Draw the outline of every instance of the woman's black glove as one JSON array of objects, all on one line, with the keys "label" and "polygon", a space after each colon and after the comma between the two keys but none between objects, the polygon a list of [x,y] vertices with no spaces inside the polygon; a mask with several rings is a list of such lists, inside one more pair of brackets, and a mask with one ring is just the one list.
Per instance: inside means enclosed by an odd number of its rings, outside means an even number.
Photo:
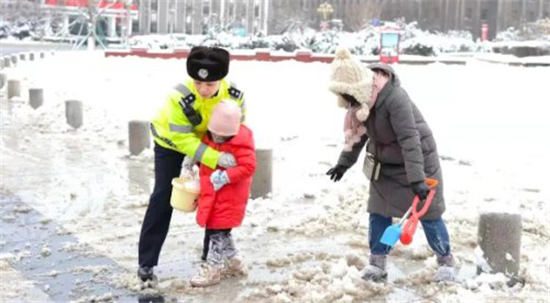
[{"label": "woman's black glove", "polygon": [[418,195],[421,200],[425,200],[426,199],[428,195],[429,189],[428,185],[423,181],[421,181],[417,182],[411,183],[411,188],[415,195]]},{"label": "woman's black glove", "polygon": [[335,181],[333,182],[338,182],[343,176],[345,172],[346,172],[348,168],[342,165],[337,165],[327,171],[326,175],[329,175],[331,180]]}]

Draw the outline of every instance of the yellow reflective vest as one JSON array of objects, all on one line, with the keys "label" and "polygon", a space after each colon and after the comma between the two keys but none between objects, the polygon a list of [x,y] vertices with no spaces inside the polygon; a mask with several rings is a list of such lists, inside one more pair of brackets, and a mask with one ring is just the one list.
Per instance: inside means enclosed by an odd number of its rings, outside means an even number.
[{"label": "yellow reflective vest", "polygon": [[[236,101],[241,108],[243,115],[242,121],[244,122],[246,112],[245,103],[243,96],[244,94],[233,85],[228,83],[225,79],[221,80],[220,87],[216,95],[208,99],[203,99],[196,91],[193,84],[193,79],[189,79],[185,84],[179,84],[170,92],[164,105],[160,110],[157,116],[152,120],[151,127],[152,132],[155,142],[165,148],[171,149],[193,158],[194,160],[202,163],[213,169],[217,166],[220,153],[201,142],[202,137],[207,133],[207,127],[213,109],[221,100],[228,99]],[[202,117],[202,121],[199,125],[193,126],[185,114],[181,103],[184,98],[190,98],[194,109]]]}]

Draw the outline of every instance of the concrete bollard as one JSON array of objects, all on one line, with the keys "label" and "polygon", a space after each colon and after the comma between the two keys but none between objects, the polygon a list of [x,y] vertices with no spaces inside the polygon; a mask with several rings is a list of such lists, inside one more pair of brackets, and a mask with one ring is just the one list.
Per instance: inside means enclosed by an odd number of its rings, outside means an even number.
[{"label": "concrete bollard", "polygon": [[256,171],[253,177],[251,192],[251,197],[254,199],[261,197],[264,197],[268,194],[272,192],[272,169],[273,153],[272,149],[256,149]]},{"label": "concrete bollard", "polygon": [[21,95],[20,86],[21,88],[20,81],[18,80],[8,80],[8,99],[10,99],[14,97],[20,97]]},{"label": "concrete bollard", "polygon": [[65,102],[66,116],[67,123],[72,127],[76,129],[78,129],[83,123],[83,108],[82,103],[81,101],[73,100],[69,100]]},{"label": "concrete bollard", "polygon": [[18,62],[18,57],[16,55],[12,55],[11,58],[11,62],[13,66],[16,66]]},{"label": "concrete bollard", "polygon": [[129,127],[128,125],[129,133],[129,150],[131,155],[138,155],[145,149],[150,147],[150,123],[147,121],[140,121],[134,120],[129,122]]},{"label": "concrete bollard", "polygon": [[4,67],[7,68],[11,67],[12,65],[11,58],[7,57],[4,57],[3,61],[4,63]]},{"label": "concrete bollard", "polygon": [[0,69],[1,71],[4,67],[4,60],[2,59],[0,59]]},{"label": "concrete bollard", "polygon": [[7,83],[7,74],[3,73],[0,73],[0,89],[3,89],[4,87]]},{"label": "concrete bollard", "polygon": [[35,53],[29,53],[29,61],[34,61],[35,59]]},{"label": "concrete bollard", "polygon": [[[491,273],[496,273],[500,272],[509,277],[517,277],[519,272],[522,226],[522,219],[520,214],[502,213],[484,213],[480,215],[478,230],[478,242],[479,246],[483,252],[484,258],[491,269]],[[478,266],[477,273],[479,274],[484,270]]]},{"label": "concrete bollard", "polygon": [[35,88],[33,89],[29,89],[29,103],[32,108],[35,109],[43,105],[44,99],[43,89],[39,88]]},{"label": "concrete bollard", "polygon": [[22,61],[26,61],[26,54],[24,53],[20,53],[19,56],[20,60]]},{"label": "concrete bollard", "polygon": [[45,52],[40,52],[40,59],[44,59],[45,57]]}]

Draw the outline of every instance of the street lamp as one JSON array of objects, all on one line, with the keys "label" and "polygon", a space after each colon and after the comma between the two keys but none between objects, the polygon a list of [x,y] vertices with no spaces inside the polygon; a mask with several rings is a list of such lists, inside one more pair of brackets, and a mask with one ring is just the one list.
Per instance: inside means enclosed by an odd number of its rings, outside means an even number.
[{"label": "street lamp", "polygon": [[323,2],[325,3],[320,4],[317,10],[318,13],[323,16],[323,20],[326,20],[327,16],[333,13],[334,11],[332,5],[327,2]]},{"label": "street lamp", "polygon": [[322,15],[323,20],[321,21],[320,26],[321,30],[327,30],[329,26],[328,22],[326,20],[328,15],[331,15],[334,11],[332,5],[327,2],[323,2],[325,3],[320,4],[317,10],[317,12],[321,15]]}]

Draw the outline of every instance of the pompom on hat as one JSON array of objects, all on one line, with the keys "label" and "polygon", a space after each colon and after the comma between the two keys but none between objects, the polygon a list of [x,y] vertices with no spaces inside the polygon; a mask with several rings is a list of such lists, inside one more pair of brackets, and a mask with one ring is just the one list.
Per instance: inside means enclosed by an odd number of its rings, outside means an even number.
[{"label": "pompom on hat", "polygon": [[223,136],[232,136],[237,135],[241,123],[241,119],[242,115],[241,109],[236,102],[229,100],[222,100],[215,106],[213,110],[207,127],[209,131],[215,134]]},{"label": "pompom on hat", "polygon": [[187,65],[187,71],[190,77],[198,81],[211,82],[221,80],[228,74],[229,70],[230,55],[226,50],[216,47],[197,46],[192,48],[187,58],[186,67]]},{"label": "pompom on hat", "polygon": [[329,89],[338,96],[338,102],[341,107],[348,102],[343,100],[339,94],[347,94],[353,96],[361,105],[361,109],[356,112],[357,118],[361,121],[366,121],[369,114],[369,108],[373,105],[369,103],[372,92],[374,72],[359,62],[354,59],[348,49],[344,48],[339,48],[335,53],[335,57],[331,65],[331,80],[329,85]]}]

